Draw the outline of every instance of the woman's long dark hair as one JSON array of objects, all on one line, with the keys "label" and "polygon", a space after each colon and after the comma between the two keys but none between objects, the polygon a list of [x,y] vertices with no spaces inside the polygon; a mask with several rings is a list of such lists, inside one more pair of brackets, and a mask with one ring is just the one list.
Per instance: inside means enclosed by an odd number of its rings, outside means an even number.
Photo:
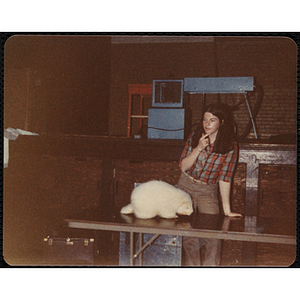
[{"label": "woman's long dark hair", "polygon": [[213,152],[224,154],[229,152],[233,147],[233,143],[237,140],[236,136],[235,127],[235,123],[234,123],[230,107],[228,105],[220,103],[215,104],[210,104],[205,107],[201,120],[201,122],[196,129],[192,137],[192,147],[195,148],[198,144],[200,138],[205,131],[203,127],[203,121],[204,115],[207,111],[212,114],[218,118],[221,124],[219,128],[213,148]]}]

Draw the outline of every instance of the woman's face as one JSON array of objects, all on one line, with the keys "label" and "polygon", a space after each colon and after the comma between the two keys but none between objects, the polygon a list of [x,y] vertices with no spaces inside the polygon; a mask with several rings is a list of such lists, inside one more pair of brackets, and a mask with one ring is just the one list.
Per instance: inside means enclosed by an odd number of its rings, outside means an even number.
[{"label": "woman's face", "polygon": [[219,118],[212,114],[212,113],[207,112],[204,114],[203,123],[203,127],[205,131],[206,134],[210,134],[211,135],[215,134],[216,135],[221,124]]}]

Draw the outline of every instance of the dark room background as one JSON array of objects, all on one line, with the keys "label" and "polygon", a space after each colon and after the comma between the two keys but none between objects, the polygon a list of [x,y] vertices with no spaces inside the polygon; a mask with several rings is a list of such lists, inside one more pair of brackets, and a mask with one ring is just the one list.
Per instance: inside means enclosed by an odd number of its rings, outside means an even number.
[{"label": "dark room background", "polygon": [[[293,149],[296,143],[297,107],[297,45],[287,37],[182,36],[62,35],[14,35],[6,41],[4,52],[4,128],[21,129],[39,134],[39,136],[20,136],[15,140],[9,140],[9,162],[4,174],[4,253],[6,261],[13,264],[38,264],[42,262],[42,242],[44,237],[53,233],[53,225],[61,223],[64,218],[91,210],[96,211],[108,204],[118,209],[128,202],[135,182],[144,182],[155,179],[177,184],[180,173],[177,159],[170,161],[153,160],[135,161],[118,157],[109,165],[113,178],[113,185],[106,188],[103,182],[105,176],[103,171],[107,166],[99,150],[106,142],[114,144],[125,143],[131,144],[152,142],[126,138],[128,113],[128,84],[151,84],[154,79],[181,79],[189,77],[254,77],[255,91],[247,93],[250,105],[253,110],[261,99],[256,118],[256,124],[262,144],[272,142],[286,144],[281,146]],[[265,217],[290,217],[296,214],[296,166],[264,166],[260,169],[260,178],[258,215]],[[232,105],[240,104],[234,114],[240,136],[249,125],[249,112],[242,94],[204,95],[190,95],[190,107],[192,111],[192,123],[198,123],[204,103],[219,101]],[[245,214],[246,164],[239,163],[236,170],[232,198],[232,210]],[[285,251],[273,252],[268,248],[260,248],[261,260],[265,264],[265,249],[268,249],[268,262],[272,260],[286,265],[290,263],[290,256],[284,256]],[[240,243],[236,249],[237,256],[232,256],[232,243],[227,243],[224,258],[229,265],[236,265],[236,257],[240,260]],[[118,237],[111,240],[113,247],[107,247],[108,252],[118,253]],[[102,194],[105,189],[114,193],[113,201],[108,201]],[[151,104],[151,97],[145,97],[145,111]],[[251,128],[248,136],[253,142],[254,133]],[[138,98],[133,96],[134,110]],[[132,134],[136,133],[136,127],[132,125]]]},{"label": "dark room background", "polygon": [[91,135],[106,135],[108,131],[109,88],[110,66],[110,37],[46,36],[13,36],[6,42],[5,49],[5,127],[19,128],[39,133],[57,133]]},{"label": "dark room background", "polygon": [[[5,43],[5,127],[19,128],[39,133],[56,133],[86,135],[97,135],[126,136],[128,105],[128,84],[151,84],[153,79],[182,79],[186,77],[228,77],[253,76],[255,85],[263,91],[262,100],[256,119],[257,127],[260,137],[264,139],[275,135],[296,133],[296,87],[297,47],[293,40],[285,37],[265,37],[153,36],[42,36],[38,35],[32,36],[11,36]],[[233,105],[242,102],[235,114],[235,118],[241,135],[249,121],[249,114],[242,94],[232,95],[220,95],[221,101]],[[191,95],[190,104],[193,114],[193,123],[197,122],[201,112],[203,95]],[[247,94],[253,110],[259,96],[256,90]],[[216,95],[206,95],[206,102],[216,101]],[[150,105],[151,99],[147,99],[146,108]],[[253,138],[253,130],[248,136]]]}]

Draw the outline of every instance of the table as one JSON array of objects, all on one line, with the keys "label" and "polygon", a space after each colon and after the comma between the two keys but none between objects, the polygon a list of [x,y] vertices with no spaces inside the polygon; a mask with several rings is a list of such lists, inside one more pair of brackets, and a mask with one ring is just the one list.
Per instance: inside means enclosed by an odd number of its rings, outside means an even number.
[{"label": "table", "polygon": [[[37,136],[19,136],[18,139],[10,143],[10,161],[13,161],[15,157],[21,157],[25,160],[29,156],[52,156],[62,158],[66,157],[87,158],[93,158],[102,160],[101,176],[99,187],[99,198],[98,205],[95,209],[98,213],[103,212],[109,215],[114,206],[114,189],[115,171],[114,160],[119,159],[138,161],[178,161],[184,147],[185,141],[181,140],[156,140],[101,136],[88,136],[69,134],[48,134]],[[259,219],[256,218],[258,205],[257,201],[259,174],[259,168],[260,164],[285,164],[296,165],[297,157],[297,147],[293,144],[273,144],[266,141],[250,141],[239,144],[240,151],[239,158],[239,162],[247,165],[245,208],[244,213],[246,217],[240,220],[241,223],[245,222],[244,226],[250,231],[254,228],[247,225],[257,223]],[[249,244],[256,245],[256,243],[244,241],[246,252],[248,248],[253,254],[256,249],[250,249]],[[231,233],[227,237],[233,238],[235,234]],[[217,234],[210,230],[209,234]],[[251,234],[247,238],[254,238]],[[241,237],[246,238],[247,234]],[[89,220],[99,222],[99,220]],[[8,166],[7,171],[11,170]],[[254,237],[259,238],[256,234]],[[222,236],[226,238],[224,233]]]},{"label": "table", "polygon": [[[117,212],[111,215],[88,218],[66,219],[67,226],[70,228],[124,232],[130,232],[130,266],[133,266],[135,258],[139,258],[139,264],[142,265],[142,252],[148,247],[161,235],[187,236],[193,237],[252,242],[274,243],[296,245],[296,230],[295,221],[286,219],[262,218],[245,216],[244,218],[232,219],[219,215],[193,214],[189,217],[181,216],[177,219],[164,219],[157,217],[153,219],[139,219],[132,215],[124,215]],[[142,245],[142,233],[154,234],[153,238],[146,243]],[[134,235],[139,234],[139,244],[138,251],[134,254]]]}]

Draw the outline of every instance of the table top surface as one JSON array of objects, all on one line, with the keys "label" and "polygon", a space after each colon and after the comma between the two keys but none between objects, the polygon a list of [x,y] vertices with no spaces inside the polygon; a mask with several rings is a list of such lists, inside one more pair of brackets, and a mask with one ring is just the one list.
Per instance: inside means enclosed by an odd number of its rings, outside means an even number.
[{"label": "table top surface", "polygon": [[203,237],[247,241],[296,244],[296,224],[295,219],[264,218],[256,217],[228,218],[221,215],[197,214],[193,214],[190,216],[180,216],[176,219],[165,219],[158,217],[150,219],[138,219],[132,214],[127,215],[116,212],[110,215],[102,216],[92,213],[87,213],[71,218],[65,220],[69,227],[96,230],[120,231],[125,232],[135,232],[186,236]]}]

